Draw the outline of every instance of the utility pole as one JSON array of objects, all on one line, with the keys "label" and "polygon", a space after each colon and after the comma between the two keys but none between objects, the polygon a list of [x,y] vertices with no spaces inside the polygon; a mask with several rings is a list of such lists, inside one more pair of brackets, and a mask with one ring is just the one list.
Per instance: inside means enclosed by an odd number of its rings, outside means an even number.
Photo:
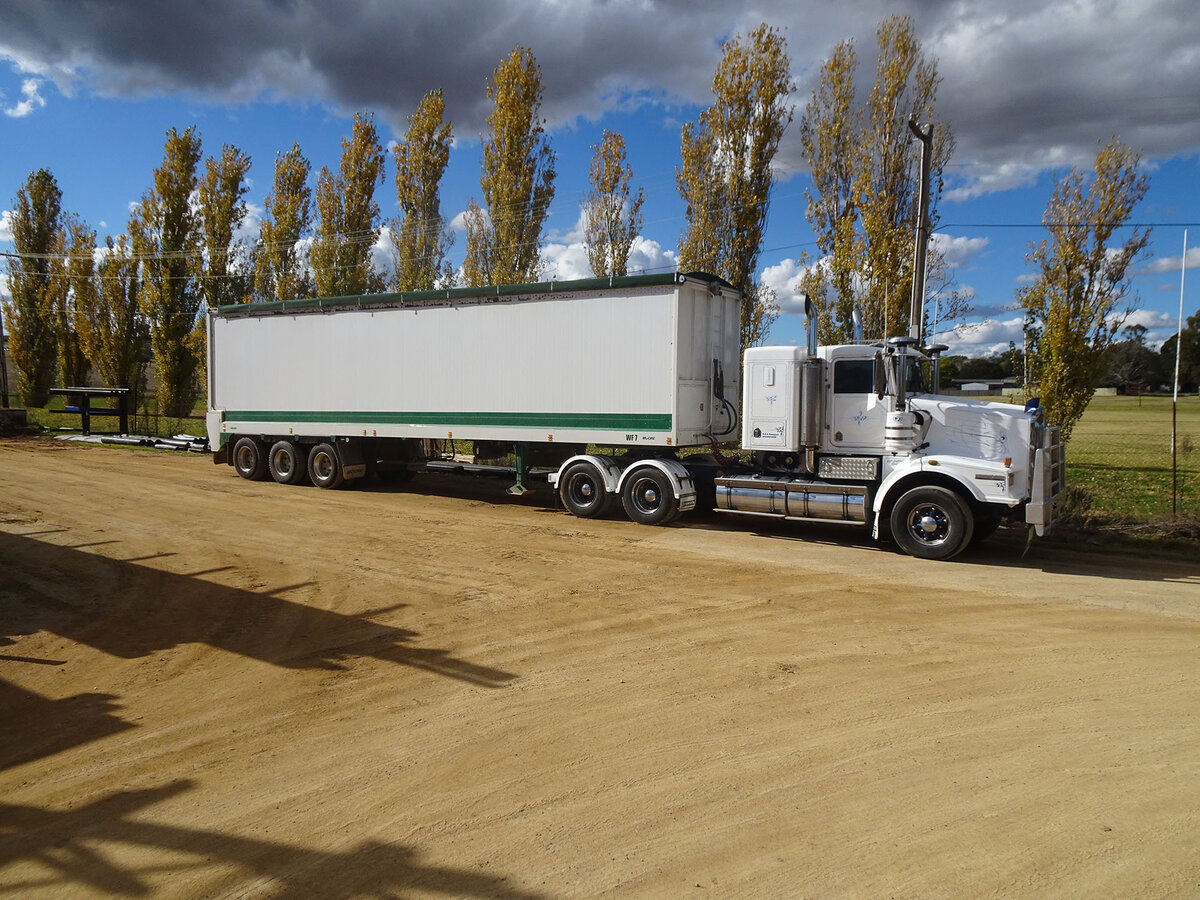
[{"label": "utility pole", "polygon": [[923,313],[927,252],[930,230],[928,216],[932,155],[933,123],[929,123],[923,133],[915,118],[910,118],[908,124],[911,131],[921,142],[920,179],[918,201],[918,213],[912,279],[912,292],[909,335],[917,341],[917,346],[921,346],[923,331]]}]

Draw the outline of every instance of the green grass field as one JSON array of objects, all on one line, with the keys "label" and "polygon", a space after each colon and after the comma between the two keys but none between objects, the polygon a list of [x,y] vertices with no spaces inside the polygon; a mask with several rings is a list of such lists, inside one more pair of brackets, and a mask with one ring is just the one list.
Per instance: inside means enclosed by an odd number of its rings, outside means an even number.
[{"label": "green grass field", "polygon": [[[1068,483],[1085,489],[1092,497],[1092,514],[1108,519],[1157,521],[1172,514],[1172,458],[1171,454],[1172,402],[1170,395],[1135,397],[1096,397],[1076,426],[1067,449]],[[1177,413],[1177,506],[1179,515],[1200,516],[1200,401],[1195,394],[1179,398]]]}]

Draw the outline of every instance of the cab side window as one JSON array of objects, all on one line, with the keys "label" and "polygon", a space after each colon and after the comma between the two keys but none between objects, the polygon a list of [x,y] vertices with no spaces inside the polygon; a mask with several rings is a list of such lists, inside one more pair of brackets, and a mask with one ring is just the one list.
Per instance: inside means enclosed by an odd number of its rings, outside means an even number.
[{"label": "cab side window", "polygon": [[874,388],[873,368],[874,364],[870,358],[863,360],[843,360],[835,362],[833,376],[833,390],[835,394],[868,394],[873,392]]}]

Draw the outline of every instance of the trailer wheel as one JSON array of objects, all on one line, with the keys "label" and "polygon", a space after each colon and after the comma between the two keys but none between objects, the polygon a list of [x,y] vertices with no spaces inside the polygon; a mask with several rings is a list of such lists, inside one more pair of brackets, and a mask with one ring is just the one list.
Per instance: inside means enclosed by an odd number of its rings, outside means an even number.
[{"label": "trailer wheel", "polygon": [[563,504],[573,515],[583,518],[594,518],[604,515],[611,506],[613,495],[608,492],[603,478],[595,466],[587,462],[580,461],[575,463],[568,468],[559,482],[559,491]]},{"label": "trailer wheel", "polygon": [[268,455],[268,468],[271,476],[277,483],[290,485],[302,483],[306,475],[306,462],[299,448],[293,442],[286,440],[281,440],[273,444]]},{"label": "trailer wheel", "polygon": [[242,437],[234,444],[232,457],[235,470],[242,477],[248,480],[261,480],[267,475],[267,459],[262,444],[254,438]]},{"label": "trailer wheel", "polygon": [[899,498],[891,512],[890,522],[893,538],[903,551],[915,557],[936,560],[950,559],[967,547],[971,540],[973,531],[973,517],[965,502],[954,492],[944,487],[926,486],[911,489]]},{"label": "trailer wheel", "polygon": [[344,482],[344,474],[335,448],[330,443],[318,443],[311,448],[308,457],[308,473],[314,485],[327,489],[334,489],[340,487]]},{"label": "trailer wheel", "polygon": [[640,524],[651,525],[667,524],[679,515],[678,503],[672,489],[667,475],[657,468],[646,466],[636,470],[627,477],[622,489],[622,505],[627,515],[631,520]]}]

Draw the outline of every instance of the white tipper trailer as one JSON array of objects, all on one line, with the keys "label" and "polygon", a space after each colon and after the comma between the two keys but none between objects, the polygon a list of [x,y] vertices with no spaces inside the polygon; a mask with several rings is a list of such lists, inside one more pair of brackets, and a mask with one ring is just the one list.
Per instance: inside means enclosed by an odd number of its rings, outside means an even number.
[{"label": "white tipper trailer", "polygon": [[[242,477],[332,488],[365,476],[442,470],[510,474],[519,492],[532,477],[547,477],[569,512],[584,519],[604,515],[618,502],[634,522],[663,525],[701,504],[721,512],[860,525],[888,534],[910,555],[946,560],[989,534],[1003,518],[1024,520],[1040,534],[1048,528],[1064,476],[1062,446],[1038,409],[932,395],[922,390],[922,368],[936,367],[938,347],[919,352],[911,338],[817,348],[811,309],[808,347],[752,347],[739,365],[740,295],[729,284],[709,274],[675,274],[241,304],[210,309],[208,320],[208,432],[216,463],[230,463]],[[741,436],[742,453],[727,457],[719,449]]]}]

